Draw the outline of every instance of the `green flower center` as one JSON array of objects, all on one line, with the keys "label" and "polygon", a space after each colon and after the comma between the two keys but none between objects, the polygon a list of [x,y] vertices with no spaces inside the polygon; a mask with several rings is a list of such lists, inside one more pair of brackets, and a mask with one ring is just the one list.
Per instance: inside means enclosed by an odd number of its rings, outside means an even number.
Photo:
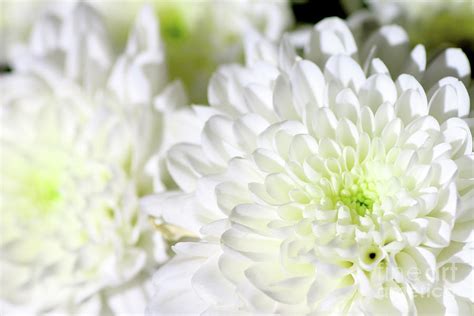
[{"label": "green flower center", "polygon": [[30,200],[31,204],[37,208],[40,214],[44,215],[52,210],[61,200],[60,183],[60,177],[53,174],[49,174],[39,171],[34,171],[31,175],[25,179],[23,184],[26,197]]},{"label": "green flower center", "polygon": [[48,147],[48,151],[41,148],[35,148],[34,152],[30,153],[25,150],[12,147],[1,146],[0,150],[2,154],[2,163],[0,169],[0,207],[4,210],[21,217],[25,220],[35,220],[39,218],[48,217],[61,208],[64,198],[65,160],[64,154]]},{"label": "green flower center", "polygon": [[180,7],[169,5],[171,6],[164,6],[158,10],[158,14],[160,19],[160,23],[162,30],[162,34],[166,42],[170,41],[174,41],[183,40],[187,36],[189,32],[189,28],[182,10]]},{"label": "green flower center", "polygon": [[355,180],[352,184],[345,186],[340,190],[338,200],[340,201],[349,208],[354,211],[360,216],[364,216],[368,213],[371,213],[374,204],[379,201],[378,192],[377,194],[375,183],[363,178]]}]

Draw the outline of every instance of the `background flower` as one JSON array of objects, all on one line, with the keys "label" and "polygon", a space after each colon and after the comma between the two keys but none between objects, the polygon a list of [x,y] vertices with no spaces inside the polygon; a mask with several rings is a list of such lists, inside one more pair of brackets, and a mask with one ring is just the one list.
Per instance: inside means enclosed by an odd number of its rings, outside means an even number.
[{"label": "background flower", "polygon": [[[206,102],[206,89],[209,78],[219,64],[242,61],[242,42],[247,33],[256,32],[274,40],[278,39],[286,29],[292,25],[292,16],[288,1],[284,0],[240,0],[224,1],[218,0],[190,1],[186,0],[170,1],[155,0],[149,2],[157,15],[167,58],[167,66],[171,79],[180,79],[184,84],[190,97],[193,102]],[[24,2],[10,1],[2,2],[2,9],[5,13],[0,20],[0,29],[3,43],[10,44],[25,38],[29,31],[29,24],[22,22],[46,10],[64,12],[74,5],[75,1],[59,1],[38,0]],[[148,2],[140,0],[136,1],[130,0],[122,1],[118,4],[116,0],[94,1],[87,1],[103,15],[112,40],[121,48],[125,43],[130,26],[141,5]],[[0,56],[6,60],[9,56]],[[7,55],[10,50],[4,49]]]},{"label": "background flower", "polygon": [[[178,243],[173,248],[176,254],[155,276],[157,291],[149,306],[148,314],[187,313],[235,314],[288,313],[460,314],[472,312],[472,218],[473,174],[472,136],[467,123],[470,105],[465,85],[470,84],[470,66],[460,50],[449,50],[427,65],[423,46],[408,49],[406,33],[399,27],[382,28],[367,42],[366,47],[358,47],[347,25],[342,20],[331,18],[314,26],[306,51],[307,60],[299,58],[286,39],[277,49],[263,40],[247,43],[247,67],[233,66],[222,67],[211,79],[208,92],[211,108],[195,107],[196,116],[205,122],[200,142],[175,145],[169,152],[168,169],[181,190],[145,198],[142,203],[145,211],[193,233],[196,240]],[[451,268],[457,271],[450,277],[437,277],[436,272]]]},{"label": "background flower", "polygon": [[1,298],[13,313],[35,313],[100,314],[141,313],[149,294],[151,271],[166,258],[166,245],[159,234],[155,232],[147,216],[139,212],[138,200],[142,195],[166,188],[166,174],[160,166],[162,152],[180,136],[175,126],[187,125],[190,132],[193,126],[188,109],[179,107],[188,102],[180,82],[169,83],[156,21],[150,8],[144,8],[138,16],[123,54],[116,56],[110,46],[103,22],[98,13],[88,6],[80,4],[63,13],[49,12],[35,24],[28,48],[19,51],[14,61],[15,72],[0,76],[2,91],[0,113],[1,126],[0,139],[1,161],[0,167],[1,251]]},{"label": "background flower", "polygon": [[[378,1],[359,1],[359,5],[350,7],[358,1],[344,1],[348,12],[352,14],[349,20],[355,30],[360,31],[378,26],[395,23],[401,25],[406,29],[410,36],[412,43],[421,43],[425,45],[430,53],[430,56],[434,55],[443,49],[450,46],[456,46],[461,47],[467,51],[472,55],[474,52],[474,7],[471,1],[452,1],[448,0],[438,1],[396,1],[384,0]],[[367,9],[362,9],[363,2],[366,4]]]}]

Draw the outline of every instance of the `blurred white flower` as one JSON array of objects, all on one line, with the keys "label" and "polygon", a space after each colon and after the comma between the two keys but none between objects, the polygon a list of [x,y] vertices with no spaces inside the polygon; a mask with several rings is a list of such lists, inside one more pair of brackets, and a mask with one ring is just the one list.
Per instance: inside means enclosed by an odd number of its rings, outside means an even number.
[{"label": "blurred white flower", "polygon": [[[155,0],[151,2],[158,17],[167,57],[167,63],[171,78],[182,80],[186,87],[191,100],[195,102],[206,102],[206,92],[209,79],[219,64],[238,62],[242,59],[242,45],[244,37],[251,32],[259,33],[272,40],[277,40],[292,23],[291,9],[287,0],[211,0],[197,1],[179,0],[171,1]],[[96,5],[104,14],[111,11],[115,14],[107,14],[107,21],[116,36],[119,43],[125,36],[124,21],[129,20],[130,15],[141,1],[129,2],[118,8],[115,0],[97,2]]]},{"label": "blurred white flower", "polygon": [[[139,1],[127,0],[120,1],[112,0],[97,1],[86,0],[102,14],[113,41],[121,47],[126,40],[130,24],[143,3],[150,3],[158,17],[167,58],[167,65],[171,79],[180,79],[184,83],[192,102],[205,102],[208,80],[219,64],[234,62],[239,62],[242,58],[242,41],[248,32],[257,32],[273,40],[277,40],[292,23],[291,9],[287,0],[206,0],[200,1],[178,0],[171,1],[165,0]],[[63,11],[73,5],[75,1],[38,0],[19,3],[15,1],[1,2],[4,13],[0,19],[0,28],[3,43],[9,44],[25,37],[28,32],[28,23],[23,22],[48,8],[57,11]]]},{"label": "blurred white flower", "polygon": [[470,105],[464,82],[469,85],[470,65],[459,50],[448,50],[427,67],[419,46],[410,52],[404,30],[396,27],[382,29],[366,44],[374,46],[358,48],[346,23],[332,17],[316,24],[307,47],[308,60],[298,57],[286,39],[277,49],[265,42],[248,43],[247,67],[229,66],[221,68],[211,79],[208,92],[210,107],[195,107],[196,116],[205,122],[200,142],[175,145],[169,152],[168,167],[180,190],[147,197],[142,202],[146,212],[192,232],[197,240],[177,243],[173,248],[176,255],[154,275],[157,291],[148,308],[149,315],[186,313],[231,314],[375,314],[468,314],[472,312],[473,292],[473,210],[474,186],[472,138],[467,122]]},{"label": "blurred white flower", "polygon": [[[350,7],[357,1],[345,1],[347,12],[352,13],[348,20],[357,37],[366,33],[375,27],[388,24],[397,24],[401,25],[408,31],[412,43],[421,43],[425,45],[430,53],[435,54],[448,46],[460,46],[473,52],[474,48],[474,3],[470,0],[443,0],[435,1],[413,0],[369,0],[365,1],[359,1],[360,6]],[[362,2],[367,3],[367,9],[361,9]]]},{"label": "blurred white flower", "polygon": [[[179,82],[169,84],[156,21],[150,8],[144,8],[138,17],[130,36],[125,52],[119,56],[112,55],[102,20],[90,7],[80,4],[63,15],[48,14],[35,24],[29,47],[17,56],[14,73],[0,76],[2,91],[0,109],[0,203],[1,217],[0,298],[10,311],[27,314],[48,312],[91,315],[142,313],[150,290],[150,274],[166,257],[166,244],[154,230],[146,215],[139,212],[138,201],[142,195],[164,189],[166,172],[160,166],[162,154],[179,134],[174,131],[186,124],[188,132],[192,133],[193,123],[188,109],[179,107],[187,102]],[[154,184],[146,172],[155,175]]]}]

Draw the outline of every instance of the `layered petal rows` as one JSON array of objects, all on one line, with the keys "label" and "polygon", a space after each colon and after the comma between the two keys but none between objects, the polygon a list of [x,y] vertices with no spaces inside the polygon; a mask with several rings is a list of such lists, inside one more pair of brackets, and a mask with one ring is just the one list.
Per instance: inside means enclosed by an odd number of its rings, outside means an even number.
[{"label": "layered petal rows", "polygon": [[212,77],[208,90],[209,107],[194,107],[196,119],[204,123],[199,141],[178,144],[168,152],[167,167],[180,190],[146,197],[142,202],[145,212],[188,231],[192,238],[173,247],[176,254],[155,276],[157,291],[148,308],[149,315],[173,313],[261,314],[463,314],[472,312],[473,224],[474,165],[469,98],[466,88],[470,83],[470,65],[460,50],[449,49],[428,64],[422,45],[409,50],[406,33],[395,25],[376,31],[361,49],[343,21],[331,17],[315,25],[302,59],[285,38],[277,48],[266,42],[249,42],[247,46],[247,66],[224,66]]}]

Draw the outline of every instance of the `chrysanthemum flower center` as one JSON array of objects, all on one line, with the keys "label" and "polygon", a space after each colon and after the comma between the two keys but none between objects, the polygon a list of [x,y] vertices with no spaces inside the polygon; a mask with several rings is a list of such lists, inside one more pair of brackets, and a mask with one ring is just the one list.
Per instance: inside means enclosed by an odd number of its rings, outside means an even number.
[{"label": "chrysanthemum flower center", "polygon": [[355,180],[355,182],[349,186],[343,188],[339,193],[338,199],[345,205],[349,208],[354,211],[360,216],[364,216],[372,211],[372,208],[375,202],[378,201],[378,196],[374,182],[365,179]]},{"label": "chrysanthemum flower center", "polygon": [[62,210],[68,209],[71,214],[73,208],[77,207],[82,193],[100,191],[107,181],[104,170],[92,162],[81,159],[72,152],[70,148],[49,144],[38,143],[36,148],[31,148],[32,152],[26,149],[17,150],[1,146],[2,158],[2,167],[0,171],[1,182],[0,191],[0,206],[14,218],[19,215],[25,221],[33,221],[43,220],[48,221],[53,217],[61,216]]},{"label": "chrysanthemum flower center", "polygon": [[43,217],[52,214],[61,207],[64,197],[62,190],[64,175],[64,164],[65,158],[62,153],[56,151],[48,147],[48,150],[37,149],[31,153],[25,149],[13,150],[5,146],[1,146],[0,149],[2,153],[2,167],[0,173],[2,184],[0,189],[1,205],[5,211],[10,210],[19,215],[24,219],[36,220]]},{"label": "chrysanthemum flower center", "polygon": [[164,5],[158,12],[160,19],[162,30],[163,36],[166,41],[178,41],[182,40],[187,36],[189,31],[188,26],[185,19],[184,13],[179,6],[168,5],[170,6]]},{"label": "chrysanthemum flower center", "polygon": [[42,213],[46,213],[53,209],[55,205],[59,203],[61,199],[60,184],[60,180],[58,176],[45,174],[39,171],[37,172],[33,172],[29,178],[25,179],[26,180],[24,184],[26,193],[32,204],[37,206]]}]

